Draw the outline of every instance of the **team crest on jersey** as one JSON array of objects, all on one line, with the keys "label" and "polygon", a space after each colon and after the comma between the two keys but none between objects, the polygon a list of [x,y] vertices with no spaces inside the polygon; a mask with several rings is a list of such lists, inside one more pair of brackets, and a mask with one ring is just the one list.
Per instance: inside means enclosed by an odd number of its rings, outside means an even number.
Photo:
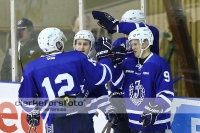
[{"label": "team crest on jersey", "polygon": [[138,69],[138,71],[141,71],[143,65],[142,65],[138,63],[136,66]]},{"label": "team crest on jersey", "polygon": [[129,87],[129,96],[134,105],[138,106],[143,102],[145,95],[145,90],[143,86],[142,85],[138,85],[134,86],[132,82]]}]

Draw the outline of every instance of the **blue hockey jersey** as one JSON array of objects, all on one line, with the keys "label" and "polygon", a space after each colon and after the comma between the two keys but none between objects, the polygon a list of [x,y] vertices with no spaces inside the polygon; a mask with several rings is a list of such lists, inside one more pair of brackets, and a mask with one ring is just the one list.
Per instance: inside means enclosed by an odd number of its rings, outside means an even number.
[{"label": "blue hockey jersey", "polygon": [[117,31],[118,33],[122,33],[128,35],[134,30],[139,27],[146,27],[146,26],[152,31],[154,38],[153,45],[151,47],[151,51],[156,54],[159,55],[159,32],[157,28],[153,26],[147,24],[141,23],[136,24],[136,23],[120,22],[117,26]]},{"label": "blue hockey jersey", "polygon": [[85,100],[87,109],[88,109],[88,114],[90,115],[91,119],[95,114],[98,108],[99,109],[103,112],[105,111],[105,108],[111,103],[108,100],[108,94],[106,84],[104,85],[94,85],[89,82],[90,81],[85,81],[83,87],[82,92],[83,90],[83,96]]},{"label": "blue hockey jersey", "polygon": [[92,84],[97,85],[103,85],[107,83],[111,78],[111,72],[110,68],[111,66],[111,62],[109,58],[104,58],[100,60],[100,63],[95,62],[89,58],[81,52],[77,51],[70,51],[72,52],[61,53],[61,52],[48,55],[39,58],[27,64],[21,79],[21,84],[19,90],[19,101],[22,107],[27,113],[32,111],[36,106],[39,106],[41,115],[44,120],[49,125],[51,124],[54,113],[56,111],[51,108],[55,108],[59,105],[57,103],[50,106],[51,105],[47,103],[54,101],[59,97],[66,95],[71,96],[75,96],[81,93],[81,89],[80,85],[82,85],[84,81],[88,81]]},{"label": "blue hockey jersey", "polygon": [[142,123],[139,123],[139,120],[144,110],[144,106],[150,102],[154,102],[154,103],[159,105],[163,108],[164,112],[158,115],[157,120],[153,126],[146,127],[143,131],[157,131],[161,130],[170,129],[170,108],[173,96],[174,96],[173,88],[173,84],[171,72],[170,68],[166,61],[161,57],[155,54],[151,53],[144,62],[144,65],[138,64],[138,60],[133,58],[126,58],[121,66],[114,68],[112,82],[115,87],[123,91],[126,105],[126,110],[128,114],[129,122],[129,127],[137,129],[138,131],[141,129]]}]

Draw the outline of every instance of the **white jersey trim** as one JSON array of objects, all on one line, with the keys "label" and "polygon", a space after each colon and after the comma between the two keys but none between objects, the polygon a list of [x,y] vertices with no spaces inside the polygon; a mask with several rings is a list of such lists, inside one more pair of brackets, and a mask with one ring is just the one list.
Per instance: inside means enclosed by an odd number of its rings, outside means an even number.
[{"label": "white jersey trim", "polygon": [[107,68],[110,75],[110,79],[109,82],[112,78],[112,73],[110,69],[106,64],[101,64],[103,65]]},{"label": "white jersey trim", "polygon": [[126,109],[127,113],[138,114],[140,115],[144,112],[142,111],[138,111],[134,110]]},{"label": "white jersey trim", "polygon": [[[157,120],[154,124],[154,125],[159,124],[163,124],[169,122],[170,122],[170,118],[162,120]],[[143,124],[138,121],[129,119],[129,122],[134,124],[141,125]]]},{"label": "white jersey trim", "polygon": [[110,102],[108,101],[106,102],[104,102],[98,105],[98,108],[100,108],[110,104]]},{"label": "white jersey trim", "polygon": [[96,97],[95,99],[93,99],[89,102],[91,103],[86,104],[86,107],[90,107],[92,104],[97,102],[97,101]]},{"label": "white jersey trim", "polygon": [[170,91],[166,90],[165,90],[163,91],[162,91],[156,94],[156,97],[159,97],[160,94],[163,93],[169,94],[173,96],[174,96],[174,93]]},{"label": "white jersey trim", "polygon": [[91,114],[95,113],[97,110],[98,109],[91,109],[93,110],[89,110],[88,113]]},{"label": "white jersey trim", "polygon": [[159,97],[163,99],[171,106],[171,102],[167,97],[163,95],[159,95]]},{"label": "white jersey trim", "polygon": [[116,86],[121,82],[119,81],[122,81],[124,74],[123,70],[120,76],[116,81],[117,82],[113,82],[112,80],[113,85]]},{"label": "white jersey trim", "polygon": [[105,80],[106,74],[107,70],[106,72],[106,67],[105,66],[101,64],[103,67],[103,72],[101,80],[97,83],[94,85],[99,85],[100,84]]}]

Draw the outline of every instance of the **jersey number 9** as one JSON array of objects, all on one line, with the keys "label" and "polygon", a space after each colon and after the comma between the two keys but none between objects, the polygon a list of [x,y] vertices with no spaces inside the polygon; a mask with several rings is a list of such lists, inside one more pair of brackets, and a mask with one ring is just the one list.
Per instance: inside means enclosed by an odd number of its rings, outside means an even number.
[{"label": "jersey number 9", "polygon": [[168,71],[164,71],[164,73],[163,74],[165,79],[163,79],[167,82],[170,82],[170,75]]}]

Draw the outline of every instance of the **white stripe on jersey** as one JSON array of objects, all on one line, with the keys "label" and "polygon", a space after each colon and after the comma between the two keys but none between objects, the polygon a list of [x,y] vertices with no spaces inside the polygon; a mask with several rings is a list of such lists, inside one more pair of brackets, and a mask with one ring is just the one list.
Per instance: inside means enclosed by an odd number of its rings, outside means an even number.
[{"label": "white stripe on jersey", "polygon": [[[170,118],[162,120],[157,120],[154,124],[154,125],[159,124],[163,124],[169,122],[170,122]],[[143,124],[138,121],[133,120],[129,119],[129,122],[134,124],[141,125]]]},{"label": "white stripe on jersey", "polygon": [[110,69],[106,64],[101,64],[104,65],[106,67],[110,75],[110,79],[109,82],[112,78],[112,73]]},{"label": "white stripe on jersey", "polygon": [[[97,102],[97,99],[96,98],[92,99],[89,103],[86,103],[86,107],[90,107],[92,104]],[[87,101],[86,100],[86,102],[87,102]]]},{"label": "white stripe on jersey", "polygon": [[50,111],[52,110],[50,109],[49,109],[46,114],[44,120],[43,118],[43,123],[46,123],[47,119],[48,119]]},{"label": "white stripe on jersey", "polygon": [[138,111],[134,110],[126,109],[127,113],[138,114],[140,115],[144,112],[142,111]]},{"label": "white stripe on jersey", "polygon": [[97,101],[103,99],[107,99],[108,101],[108,95],[104,95],[99,97],[98,96]]},{"label": "white stripe on jersey", "polygon": [[101,80],[97,83],[94,85],[98,85],[102,83],[105,79],[107,71],[105,66],[101,64],[103,67],[103,72]]},{"label": "white stripe on jersey", "polygon": [[91,109],[93,110],[89,110],[88,113],[91,114],[95,113],[97,110],[98,109]]},{"label": "white stripe on jersey", "polygon": [[113,82],[112,80],[113,85],[116,86],[122,81],[124,74],[123,70],[120,76],[116,81],[117,82]]},{"label": "white stripe on jersey", "polygon": [[111,104],[109,103],[111,102],[107,101],[105,102],[104,102],[98,105],[98,108],[100,108],[104,106]]},{"label": "white stripe on jersey", "polygon": [[156,97],[159,97],[160,94],[163,93],[169,94],[173,96],[174,96],[174,93],[168,90],[163,90],[165,91],[162,91],[156,94]]},{"label": "white stripe on jersey", "polygon": [[159,97],[163,99],[171,106],[171,102],[167,97],[163,95],[159,95]]}]

